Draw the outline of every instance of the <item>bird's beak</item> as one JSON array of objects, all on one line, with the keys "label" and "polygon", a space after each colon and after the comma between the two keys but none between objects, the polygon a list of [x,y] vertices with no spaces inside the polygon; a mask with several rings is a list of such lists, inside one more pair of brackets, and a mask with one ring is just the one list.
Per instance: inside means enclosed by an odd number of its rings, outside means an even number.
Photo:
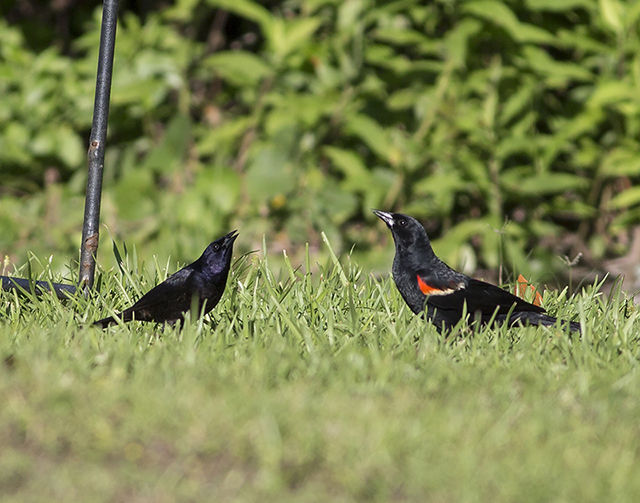
[{"label": "bird's beak", "polygon": [[389,228],[392,228],[394,224],[394,219],[391,213],[378,210],[373,210],[373,213],[386,223]]},{"label": "bird's beak", "polygon": [[233,243],[238,236],[238,231],[236,230],[231,231],[231,232],[224,236],[224,241],[225,245],[229,245]]}]

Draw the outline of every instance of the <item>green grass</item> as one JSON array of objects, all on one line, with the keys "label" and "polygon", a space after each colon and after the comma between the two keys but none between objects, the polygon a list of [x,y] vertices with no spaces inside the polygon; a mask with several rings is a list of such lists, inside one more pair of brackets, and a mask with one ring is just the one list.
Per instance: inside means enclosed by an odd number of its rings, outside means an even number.
[{"label": "green grass", "polygon": [[550,312],[583,321],[584,336],[569,336],[558,329],[488,329],[441,336],[407,309],[388,276],[374,279],[344,258],[342,268],[335,259],[315,268],[310,259],[298,270],[285,263],[278,278],[265,260],[255,255],[236,262],[224,298],[210,317],[189,321],[183,330],[137,323],[101,330],[88,326],[91,321],[120,308],[176,268],[168,265],[137,269],[130,256],[121,271],[100,272],[96,295],[88,301],[78,298],[61,303],[51,296],[24,298],[3,292],[0,331],[0,500],[9,501],[637,501],[640,497],[640,322],[633,303],[620,292],[606,298],[593,287],[572,298],[547,290],[543,301]]}]

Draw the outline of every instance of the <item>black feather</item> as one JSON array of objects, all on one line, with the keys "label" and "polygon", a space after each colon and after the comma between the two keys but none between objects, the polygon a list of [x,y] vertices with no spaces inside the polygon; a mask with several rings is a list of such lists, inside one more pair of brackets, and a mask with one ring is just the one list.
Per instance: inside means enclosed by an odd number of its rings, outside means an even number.
[{"label": "black feather", "polygon": [[[118,314],[117,318],[123,322],[135,320],[141,321],[164,322],[172,323],[183,319],[184,313],[190,310],[195,300],[199,309],[206,314],[217,305],[224,291],[231,262],[233,244],[237,236],[236,230],[210,244],[199,258],[191,264],[178,271],[156,286],[140,298],[135,304]],[[93,323],[104,328],[116,322],[116,317],[110,316]]]},{"label": "black feather", "polygon": [[[422,225],[415,219],[407,215],[374,210],[375,214],[385,222],[391,231],[395,245],[395,253],[392,270],[394,281],[402,296],[414,313],[419,314],[426,310],[427,317],[440,329],[449,329],[458,323],[465,313],[484,324],[491,322],[506,323],[510,325],[535,325],[554,326],[558,321],[553,317],[548,315],[542,307],[530,303],[494,285],[471,278],[452,269],[435,255],[426,232]],[[570,330],[580,332],[579,323],[560,321],[561,325],[568,326]]]}]

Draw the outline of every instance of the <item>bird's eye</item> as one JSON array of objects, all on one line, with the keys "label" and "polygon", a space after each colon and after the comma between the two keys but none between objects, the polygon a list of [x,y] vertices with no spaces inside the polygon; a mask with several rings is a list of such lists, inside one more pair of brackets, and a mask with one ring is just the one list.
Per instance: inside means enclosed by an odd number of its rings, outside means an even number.
[{"label": "bird's eye", "polygon": [[213,246],[213,250],[215,251],[219,251],[220,247],[220,245],[218,244],[214,244]]},{"label": "bird's eye", "polygon": [[407,222],[407,221],[403,219],[399,221],[399,225],[402,226],[406,226]]}]

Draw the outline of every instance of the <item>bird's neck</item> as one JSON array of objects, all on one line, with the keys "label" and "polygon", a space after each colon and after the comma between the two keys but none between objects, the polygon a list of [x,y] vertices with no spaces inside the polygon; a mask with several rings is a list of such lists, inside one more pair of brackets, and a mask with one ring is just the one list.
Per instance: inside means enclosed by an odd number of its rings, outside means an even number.
[{"label": "bird's neck", "polygon": [[396,244],[396,258],[397,258],[406,264],[405,265],[410,267],[414,265],[419,268],[424,266],[430,262],[437,261],[438,259],[434,252],[428,239],[420,239],[419,241],[412,244],[411,247],[407,247]]},{"label": "bird's neck", "polygon": [[207,257],[201,257],[196,264],[196,268],[203,277],[211,281],[216,280],[224,280],[228,274],[229,266],[219,260],[207,260]]}]

